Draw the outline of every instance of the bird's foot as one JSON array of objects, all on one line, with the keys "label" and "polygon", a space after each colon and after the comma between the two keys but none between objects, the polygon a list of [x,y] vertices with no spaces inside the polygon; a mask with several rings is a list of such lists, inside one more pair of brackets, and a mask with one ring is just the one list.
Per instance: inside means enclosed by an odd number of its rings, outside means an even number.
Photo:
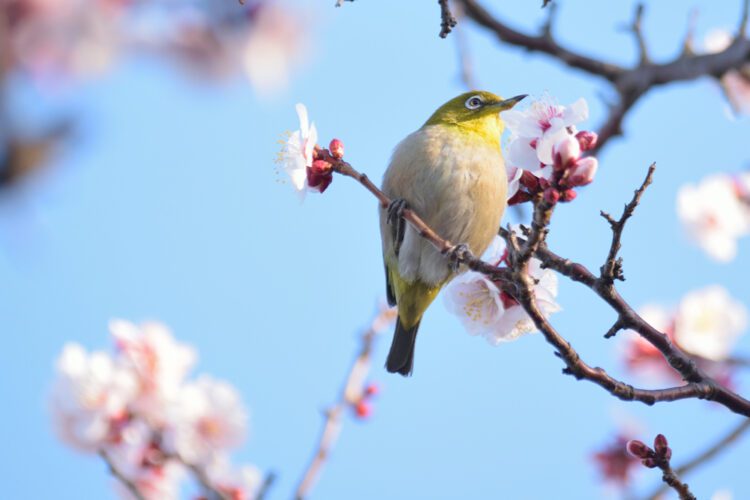
[{"label": "bird's foot", "polygon": [[392,200],[387,209],[387,223],[392,226],[393,241],[393,245],[395,256],[399,255],[400,248],[404,238],[406,226],[406,222],[403,217],[404,211],[409,208],[406,200],[400,198]]},{"label": "bird's foot", "polygon": [[465,244],[460,244],[454,246],[446,252],[446,254],[449,260],[449,266],[453,272],[457,272],[462,262],[464,262],[474,257],[468,246]]}]

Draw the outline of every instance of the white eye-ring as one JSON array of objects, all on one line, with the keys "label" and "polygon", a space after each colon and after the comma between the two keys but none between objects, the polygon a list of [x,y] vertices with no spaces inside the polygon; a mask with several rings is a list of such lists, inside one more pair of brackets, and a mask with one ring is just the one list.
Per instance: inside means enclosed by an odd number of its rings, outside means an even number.
[{"label": "white eye-ring", "polygon": [[466,108],[471,110],[475,110],[481,107],[484,103],[482,98],[478,95],[474,95],[466,100],[465,105]]}]

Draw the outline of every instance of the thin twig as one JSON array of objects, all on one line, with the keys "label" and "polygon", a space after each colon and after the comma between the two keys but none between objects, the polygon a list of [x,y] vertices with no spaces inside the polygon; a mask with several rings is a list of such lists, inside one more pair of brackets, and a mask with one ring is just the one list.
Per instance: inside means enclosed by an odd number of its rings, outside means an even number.
[{"label": "thin twig", "polygon": [[324,465],[328,458],[332,449],[336,442],[340,433],[342,414],[350,407],[355,404],[362,398],[365,380],[370,368],[370,357],[374,339],[378,332],[395,319],[396,310],[383,307],[364,334],[363,332],[361,347],[347,376],[345,383],[338,400],[325,411],[325,420],[315,453],[305,471],[296,491],[295,498],[301,500],[307,497],[317,481]]},{"label": "thin twig", "polygon": [[275,482],[276,480],[276,473],[272,472],[267,473],[259,489],[254,498],[254,500],[265,500],[266,496]]},{"label": "thin twig", "polygon": [[660,463],[659,468],[663,471],[662,480],[667,486],[672,488],[678,493],[680,500],[697,500],[694,494],[690,490],[688,485],[680,480],[679,476],[673,471],[668,460]]},{"label": "thin twig", "polygon": [[[743,419],[739,424],[728,433],[705,450],[674,470],[679,476],[683,476],[687,474],[697,467],[706,463],[722,452],[726,451],[730,445],[736,441],[750,429],[750,419]],[[646,497],[649,500],[658,500],[668,489],[668,485],[663,485]]]},{"label": "thin twig", "polygon": [[650,60],[644,36],[642,30],[642,23],[644,11],[644,5],[640,2],[636,7],[634,18],[629,28],[635,38],[639,55],[639,64],[642,65],[648,64]]},{"label": "thin twig", "polygon": [[608,255],[604,263],[601,267],[601,274],[600,278],[603,286],[612,286],[615,279],[624,281],[624,277],[622,269],[622,260],[616,256],[621,248],[621,240],[623,231],[626,223],[633,214],[640,201],[646,189],[652,183],[655,167],[655,163],[649,167],[647,175],[639,188],[635,190],[633,197],[630,202],[626,204],[621,216],[617,221],[607,213],[602,210],[601,215],[609,222],[612,232],[612,239]]},{"label": "thin twig", "polygon": [[457,24],[457,20],[453,15],[450,9],[449,0],[438,0],[440,8],[441,14],[441,29],[439,35],[442,38],[446,38],[447,36]]},{"label": "thin twig", "polygon": [[100,449],[98,453],[107,465],[110,472],[121,484],[123,484],[136,500],[145,500],[144,495],[139,490],[135,483],[125,476],[123,474],[116,466],[104,449]]}]

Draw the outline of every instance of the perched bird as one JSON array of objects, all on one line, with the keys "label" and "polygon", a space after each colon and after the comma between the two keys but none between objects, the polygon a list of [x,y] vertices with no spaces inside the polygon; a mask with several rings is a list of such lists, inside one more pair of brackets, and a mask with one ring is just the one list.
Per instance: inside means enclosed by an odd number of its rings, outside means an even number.
[{"label": "perched bird", "polygon": [[481,256],[497,233],[507,201],[507,178],[501,153],[500,140],[504,126],[499,113],[512,107],[526,95],[505,99],[486,91],[472,91],[458,96],[439,107],[421,128],[401,141],[395,149],[383,181],[382,190],[393,201],[387,209],[379,209],[388,303],[398,306],[398,318],[386,366],[388,371],[406,376],[412,373],[416,334],[424,312],[440,290],[458,272],[451,262],[402,220],[403,209],[410,208],[441,236],[456,244],[465,244],[473,254]]}]

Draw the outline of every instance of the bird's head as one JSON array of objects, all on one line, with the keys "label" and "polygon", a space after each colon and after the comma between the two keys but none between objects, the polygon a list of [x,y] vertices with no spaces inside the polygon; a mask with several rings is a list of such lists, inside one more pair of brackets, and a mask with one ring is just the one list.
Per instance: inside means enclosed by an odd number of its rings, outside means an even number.
[{"label": "bird's head", "polygon": [[499,116],[499,112],[510,109],[527,96],[521,95],[506,99],[487,91],[471,91],[462,94],[450,100],[438,108],[424,125],[444,125],[457,127],[461,132],[469,134],[478,134],[481,138],[499,143],[500,136],[503,131],[503,124]]}]

